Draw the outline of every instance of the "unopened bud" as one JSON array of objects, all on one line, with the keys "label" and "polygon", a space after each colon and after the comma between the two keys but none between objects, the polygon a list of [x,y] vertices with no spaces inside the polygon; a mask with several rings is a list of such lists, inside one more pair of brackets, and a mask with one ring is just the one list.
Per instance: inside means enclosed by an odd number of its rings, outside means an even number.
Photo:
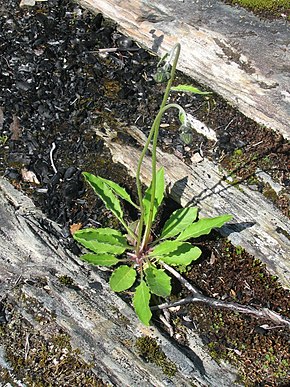
[{"label": "unopened bud", "polygon": [[162,83],[167,82],[170,78],[170,73],[165,67],[161,67],[159,68],[158,68],[156,73],[153,75],[153,79],[158,83]]}]

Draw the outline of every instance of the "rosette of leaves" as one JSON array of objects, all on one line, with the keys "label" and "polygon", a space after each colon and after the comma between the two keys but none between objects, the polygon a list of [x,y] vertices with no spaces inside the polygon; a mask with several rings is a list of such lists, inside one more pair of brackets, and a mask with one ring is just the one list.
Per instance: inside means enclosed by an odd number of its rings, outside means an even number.
[{"label": "rosette of leaves", "polygon": [[[91,264],[101,266],[117,266],[111,275],[109,283],[112,290],[116,292],[122,292],[130,289],[133,293],[133,306],[138,317],[145,325],[149,325],[152,314],[150,308],[151,294],[165,298],[171,295],[171,279],[164,269],[163,264],[176,267],[181,266],[186,267],[199,258],[202,250],[191,244],[190,240],[209,233],[213,228],[220,227],[226,222],[231,219],[231,215],[224,215],[213,218],[202,218],[198,220],[198,209],[194,207],[182,208],[175,211],[166,222],[159,237],[152,241],[152,235],[147,244],[137,244],[138,236],[135,230],[139,227],[138,223],[130,224],[125,223],[120,199],[127,201],[130,205],[139,208],[133,201],[128,193],[120,186],[114,182],[86,172],[83,174],[86,180],[102,200],[107,208],[117,217],[124,229],[124,232],[110,228],[89,228],[76,231],[73,238],[90,251],[80,257]],[[156,188],[154,198],[153,221],[156,216],[158,208],[162,202],[165,190],[164,171],[162,167],[157,173],[156,180]],[[143,196],[144,220],[144,228],[148,220],[151,200],[152,183]]]}]

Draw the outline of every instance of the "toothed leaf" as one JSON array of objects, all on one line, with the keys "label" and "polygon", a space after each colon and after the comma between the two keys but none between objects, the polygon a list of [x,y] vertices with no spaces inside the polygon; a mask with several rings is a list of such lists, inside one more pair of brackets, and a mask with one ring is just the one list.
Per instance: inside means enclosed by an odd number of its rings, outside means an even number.
[{"label": "toothed leaf", "polygon": [[170,265],[176,266],[181,265],[189,265],[193,261],[199,258],[201,254],[201,250],[197,247],[191,245],[190,243],[173,241],[164,241],[157,246],[150,254],[150,256],[153,256],[158,259]]},{"label": "toothed leaf", "polygon": [[85,247],[94,252],[98,254],[109,253],[117,254],[121,254],[128,248],[130,248],[126,241],[126,238],[118,231],[113,229],[107,228],[101,228],[97,229],[91,228],[86,228],[88,229],[79,230],[75,232],[73,236],[75,240],[76,240]]},{"label": "toothed leaf", "polygon": [[196,238],[202,235],[205,235],[210,233],[213,228],[218,228],[222,226],[227,222],[232,219],[232,215],[231,215],[226,214],[221,216],[212,218],[203,218],[187,227],[176,239],[178,241],[185,241],[191,238]]}]

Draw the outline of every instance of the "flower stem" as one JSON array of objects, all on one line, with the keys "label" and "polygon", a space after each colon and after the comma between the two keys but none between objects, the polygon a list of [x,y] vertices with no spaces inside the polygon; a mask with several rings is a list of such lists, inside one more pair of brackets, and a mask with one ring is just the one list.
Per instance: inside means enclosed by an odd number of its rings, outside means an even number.
[{"label": "flower stem", "polygon": [[136,182],[139,202],[140,208],[140,219],[137,243],[136,250],[137,252],[140,248],[144,223],[144,209],[142,193],[142,189],[140,177],[141,168],[143,160],[147,151],[152,138],[153,136],[152,163],[152,182],[151,199],[149,215],[149,220],[146,226],[145,232],[142,244],[142,248],[144,248],[149,240],[152,223],[153,215],[154,202],[156,189],[156,154],[157,142],[159,131],[160,122],[162,117],[164,107],[165,107],[168,99],[173,80],[174,80],[176,69],[177,64],[180,53],[180,45],[178,42],[172,49],[172,53],[176,52],[173,62],[170,74],[170,78],[168,81],[159,112],[156,117],[153,123],[146,142],[143,149],[139,159],[137,168],[136,177]]}]

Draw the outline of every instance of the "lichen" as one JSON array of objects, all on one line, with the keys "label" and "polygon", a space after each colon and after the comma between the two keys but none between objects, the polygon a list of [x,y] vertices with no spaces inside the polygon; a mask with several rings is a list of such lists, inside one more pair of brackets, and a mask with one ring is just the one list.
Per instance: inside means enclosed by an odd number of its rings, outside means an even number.
[{"label": "lichen", "polygon": [[170,377],[174,376],[177,371],[177,367],[172,361],[168,360],[165,354],[160,347],[155,339],[148,336],[143,336],[138,338],[135,343],[137,350],[142,358],[143,358],[147,361],[155,364],[162,369],[164,374]]}]

